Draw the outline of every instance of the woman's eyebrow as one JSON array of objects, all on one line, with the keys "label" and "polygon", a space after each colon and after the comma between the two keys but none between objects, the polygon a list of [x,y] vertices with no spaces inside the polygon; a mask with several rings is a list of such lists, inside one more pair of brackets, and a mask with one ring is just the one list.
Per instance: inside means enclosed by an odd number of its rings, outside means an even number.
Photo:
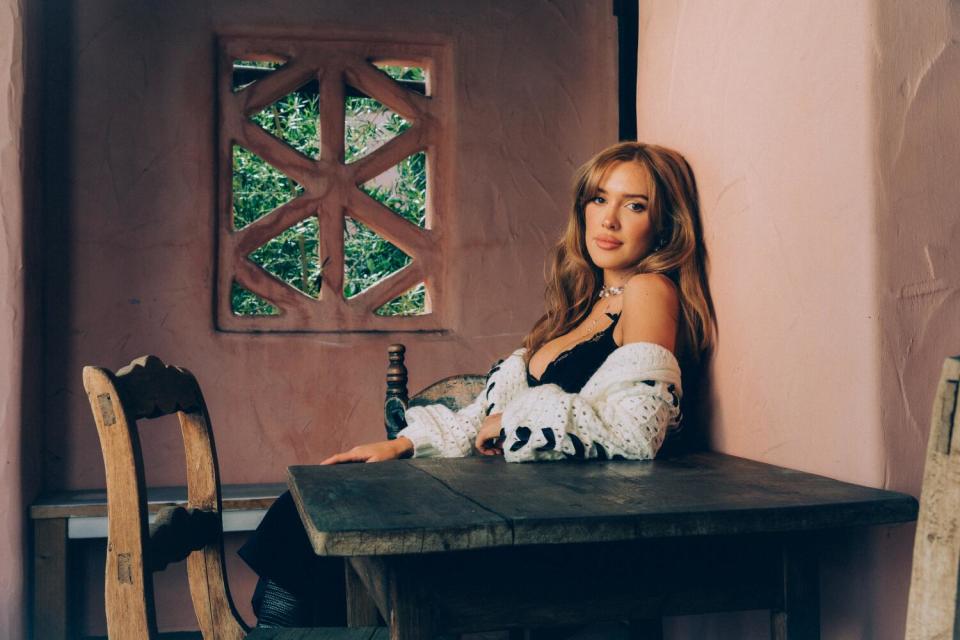
[{"label": "woman's eyebrow", "polygon": [[[623,197],[628,198],[641,198],[649,200],[649,197],[645,194],[623,194]],[[606,191],[602,187],[598,187],[597,192],[606,194]]]}]

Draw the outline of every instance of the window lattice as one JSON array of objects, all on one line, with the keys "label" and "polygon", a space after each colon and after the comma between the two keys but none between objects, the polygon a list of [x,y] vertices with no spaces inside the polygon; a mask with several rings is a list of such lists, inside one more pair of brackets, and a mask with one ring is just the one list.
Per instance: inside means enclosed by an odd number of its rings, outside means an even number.
[{"label": "window lattice", "polygon": [[[447,50],[441,45],[338,40],[307,40],[231,37],[220,40],[219,84],[219,178],[217,326],[228,331],[260,331],[427,330],[444,328],[444,261],[443,222],[449,178],[446,126],[451,118],[446,82]],[[347,274],[392,250],[397,270],[381,277],[376,270],[348,282]],[[279,255],[289,263],[302,263],[302,277],[284,279],[265,255]],[[388,175],[404,177],[408,193],[390,192]],[[381,255],[363,255],[355,243],[364,240]],[[390,132],[390,139],[363,137],[372,128]],[[248,205],[252,193],[256,197],[253,213],[238,214],[240,204]]]}]

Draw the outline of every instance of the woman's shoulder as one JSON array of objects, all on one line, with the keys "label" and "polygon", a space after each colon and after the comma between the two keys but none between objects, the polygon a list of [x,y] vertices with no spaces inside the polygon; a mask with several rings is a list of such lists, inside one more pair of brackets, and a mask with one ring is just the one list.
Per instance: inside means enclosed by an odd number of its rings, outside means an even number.
[{"label": "woman's shoulder", "polygon": [[641,273],[632,275],[627,281],[624,290],[624,306],[630,301],[642,300],[648,303],[653,300],[661,302],[671,306],[677,306],[679,302],[679,294],[676,283],[666,274],[658,273]]},{"label": "woman's shoulder", "polygon": [[619,344],[623,345],[634,342],[650,342],[659,344],[671,351],[675,348],[680,314],[680,301],[675,285],[666,275],[652,273],[633,275],[626,283],[623,295],[623,306],[619,329],[620,333]]}]

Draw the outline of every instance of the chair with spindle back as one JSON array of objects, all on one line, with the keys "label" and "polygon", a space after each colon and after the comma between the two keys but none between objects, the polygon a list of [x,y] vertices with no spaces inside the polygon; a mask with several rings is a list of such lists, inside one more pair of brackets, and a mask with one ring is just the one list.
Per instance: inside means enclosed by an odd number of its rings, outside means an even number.
[{"label": "chair with spindle back", "polygon": [[928,441],[915,542],[906,631],[906,640],[924,640],[934,638],[960,638],[960,562],[960,428],[960,413],[958,405],[960,398],[960,355],[945,359],[934,404]]},{"label": "chair with spindle back", "polygon": [[430,403],[440,403],[455,411],[468,405],[484,390],[487,376],[476,374],[463,374],[451,376],[433,383],[410,397],[407,390],[408,374],[405,364],[405,346],[401,344],[393,344],[388,347],[388,356],[389,362],[386,376],[387,388],[384,408],[385,426],[388,439],[395,439],[398,431],[404,426],[403,414],[407,408]]},{"label": "chair with spindle back", "polygon": [[[212,431],[205,403],[196,379],[188,370],[166,365],[156,356],[143,356],[115,373],[99,367],[84,367],[83,380],[99,434],[107,479],[108,537],[105,584],[107,628],[110,639],[150,639],[157,638],[152,573],[186,558],[190,592],[203,639],[229,640],[245,638],[364,640],[388,637],[384,628],[248,629],[236,611],[229,592],[223,555],[220,481]],[[179,419],[186,457],[188,506],[162,509],[153,525],[148,524],[144,467],[137,428],[138,421],[176,413]]]}]

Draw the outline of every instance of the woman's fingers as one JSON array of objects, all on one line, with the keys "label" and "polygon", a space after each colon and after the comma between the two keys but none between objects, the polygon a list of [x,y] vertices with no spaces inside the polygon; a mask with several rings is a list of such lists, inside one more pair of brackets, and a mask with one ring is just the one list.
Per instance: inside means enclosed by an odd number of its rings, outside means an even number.
[{"label": "woman's fingers", "polygon": [[351,451],[336,454],[326,459],[320,463],[322,465],[344,463],[342,462],[351,462],[367,460],[369,456],[360,451],[351,450]]},{"label": "woman's fingers", "polygon": [[492,438],[488,438],[476,443],[476,448],[481,454],[486,456],[495,455],[502,455],[502,446],[497,444],[489,445],[486,443],[491,442],[496,442],[496,440]]}]

